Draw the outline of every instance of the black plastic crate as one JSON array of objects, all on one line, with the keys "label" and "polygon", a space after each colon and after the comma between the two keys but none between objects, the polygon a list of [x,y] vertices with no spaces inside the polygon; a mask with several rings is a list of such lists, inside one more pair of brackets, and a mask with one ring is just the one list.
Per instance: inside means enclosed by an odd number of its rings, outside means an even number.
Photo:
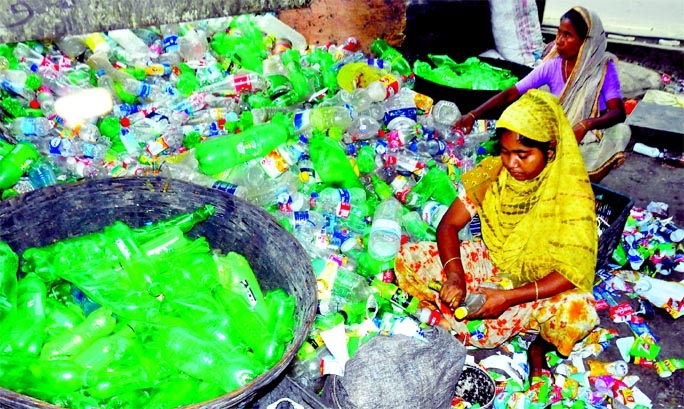
[{"label": "black plastic crate", "polygon": [[592,183],[593,192],[594,190],[597,217],[600,218],[599,224],[605,222],[609,227],[600,229],[602,232],[599,238],[597,264],[597,269],[606,267],[611,262],[613,253],[619,244],[621,239],[626,222],[634,203],[632,198],[600,184]]}]

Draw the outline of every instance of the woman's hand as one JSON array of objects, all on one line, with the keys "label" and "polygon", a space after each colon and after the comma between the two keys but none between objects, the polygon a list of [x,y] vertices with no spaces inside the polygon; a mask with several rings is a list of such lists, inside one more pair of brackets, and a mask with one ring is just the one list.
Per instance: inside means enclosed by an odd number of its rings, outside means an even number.
[{"label": "woman's hand", "polygon": [[588,128],[584,121],[581,121],[574,125],[573,130],[576,139],[579,144],[581,142],[588,131]]},{"label": "woman's hand", "polygon": [[466,288],[465,281],[455,275],[447,277],[446,281],[444,281],[439,294],[442,301],[453,311],[458,307],[465,297],[466,293]]},{"label": "woman's hand", "polygon": [[508,295],[509,291],[507,290],[495,289],[483,287],[479,287],[477,290],[478,293],[482,293],[486,296],[484,305],[477,311],[468,315],[468,319],[494,319],[499,317],[506,310],[511,306],[510,302],[510,298]]},{"label": "woman's hand", "polygon": [[455,132],[459,132],[464,134],[469,134],[473,127],[475,120],[475,116],[470,112],[463,116],[456,122],[452,128]]}]

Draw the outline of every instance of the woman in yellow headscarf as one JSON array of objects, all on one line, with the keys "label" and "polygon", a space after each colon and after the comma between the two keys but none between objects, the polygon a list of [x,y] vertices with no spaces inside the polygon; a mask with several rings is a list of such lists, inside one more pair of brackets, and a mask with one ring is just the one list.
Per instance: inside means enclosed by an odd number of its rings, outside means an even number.
[{"label": "woman in yellow headscarf", "polygon": [[[593,191],[571,126],[556,97],[544,91],[530,90],[504,111],[497,123],[497,133],[500,138],[500,155],[486,158],[476,168],[462,176],[459,198],[451,205],[438,226],[436,242],[408,243],[402,247],[395,261],[395,270],[399,285],[413,295],[436,303],[444,312],[456,309],[471,293],[483,293],[486,301],[482,307],[461,322],[447,312],[446,317],[453,330],[474,347],[493,348],[522,331],[539,331],[528,351],[531,378],[541,375],[546,366],[545,353],[555,349],[566,357],[577,342],[586,336],[599,322],[592,293],[598,243]],[[457,234],[477,212],[481,221],[482,241],[460,241]],[[513,288],[505,290],[480,287],[481,282],[504,275],[512,281]],[[427,288],[431,280],[443,283],[439,294]]]}]

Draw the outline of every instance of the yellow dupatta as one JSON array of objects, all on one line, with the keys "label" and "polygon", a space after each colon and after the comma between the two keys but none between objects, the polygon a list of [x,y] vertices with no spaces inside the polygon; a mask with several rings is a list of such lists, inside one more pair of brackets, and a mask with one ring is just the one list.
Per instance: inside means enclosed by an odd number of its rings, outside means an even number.
[{"label": "yellow dupatta", "polygon": [[556,97],[545,91],[532,89],[505,110],[497,123],[497,127],[507,129],[531,139],[543,142],[557,140],[556,155],[534,180],[516,181],[503,167],[500,157],[491,157],[484,160],[473,170],[462,175],[464,186],[469,197],[476,203],[482,224],[482,234],[492,261],[502,273],[510,274],[519,285],[542,278],[555,270],[582,290],[591,292],[594,279],[598,242],[593,191],[572,129]]}]

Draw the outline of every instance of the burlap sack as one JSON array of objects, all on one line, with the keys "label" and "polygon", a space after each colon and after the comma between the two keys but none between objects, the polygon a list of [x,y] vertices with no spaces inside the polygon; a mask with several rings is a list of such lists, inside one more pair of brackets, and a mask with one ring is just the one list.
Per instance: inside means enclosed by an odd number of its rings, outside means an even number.
[{"label": "burlap sack", "polygon": [[332,375],[328,376],[323,391],[323,400],[333,408],[348,409],[377,409],[424,408],[435,409],[450,408],[456,386],[465,362],[466,348],[447,331],[439,327],[433,327],[425,330],[428,343],[405,335],[377,336],[361,346],[345,366],[345,373],[343,377]]}]

